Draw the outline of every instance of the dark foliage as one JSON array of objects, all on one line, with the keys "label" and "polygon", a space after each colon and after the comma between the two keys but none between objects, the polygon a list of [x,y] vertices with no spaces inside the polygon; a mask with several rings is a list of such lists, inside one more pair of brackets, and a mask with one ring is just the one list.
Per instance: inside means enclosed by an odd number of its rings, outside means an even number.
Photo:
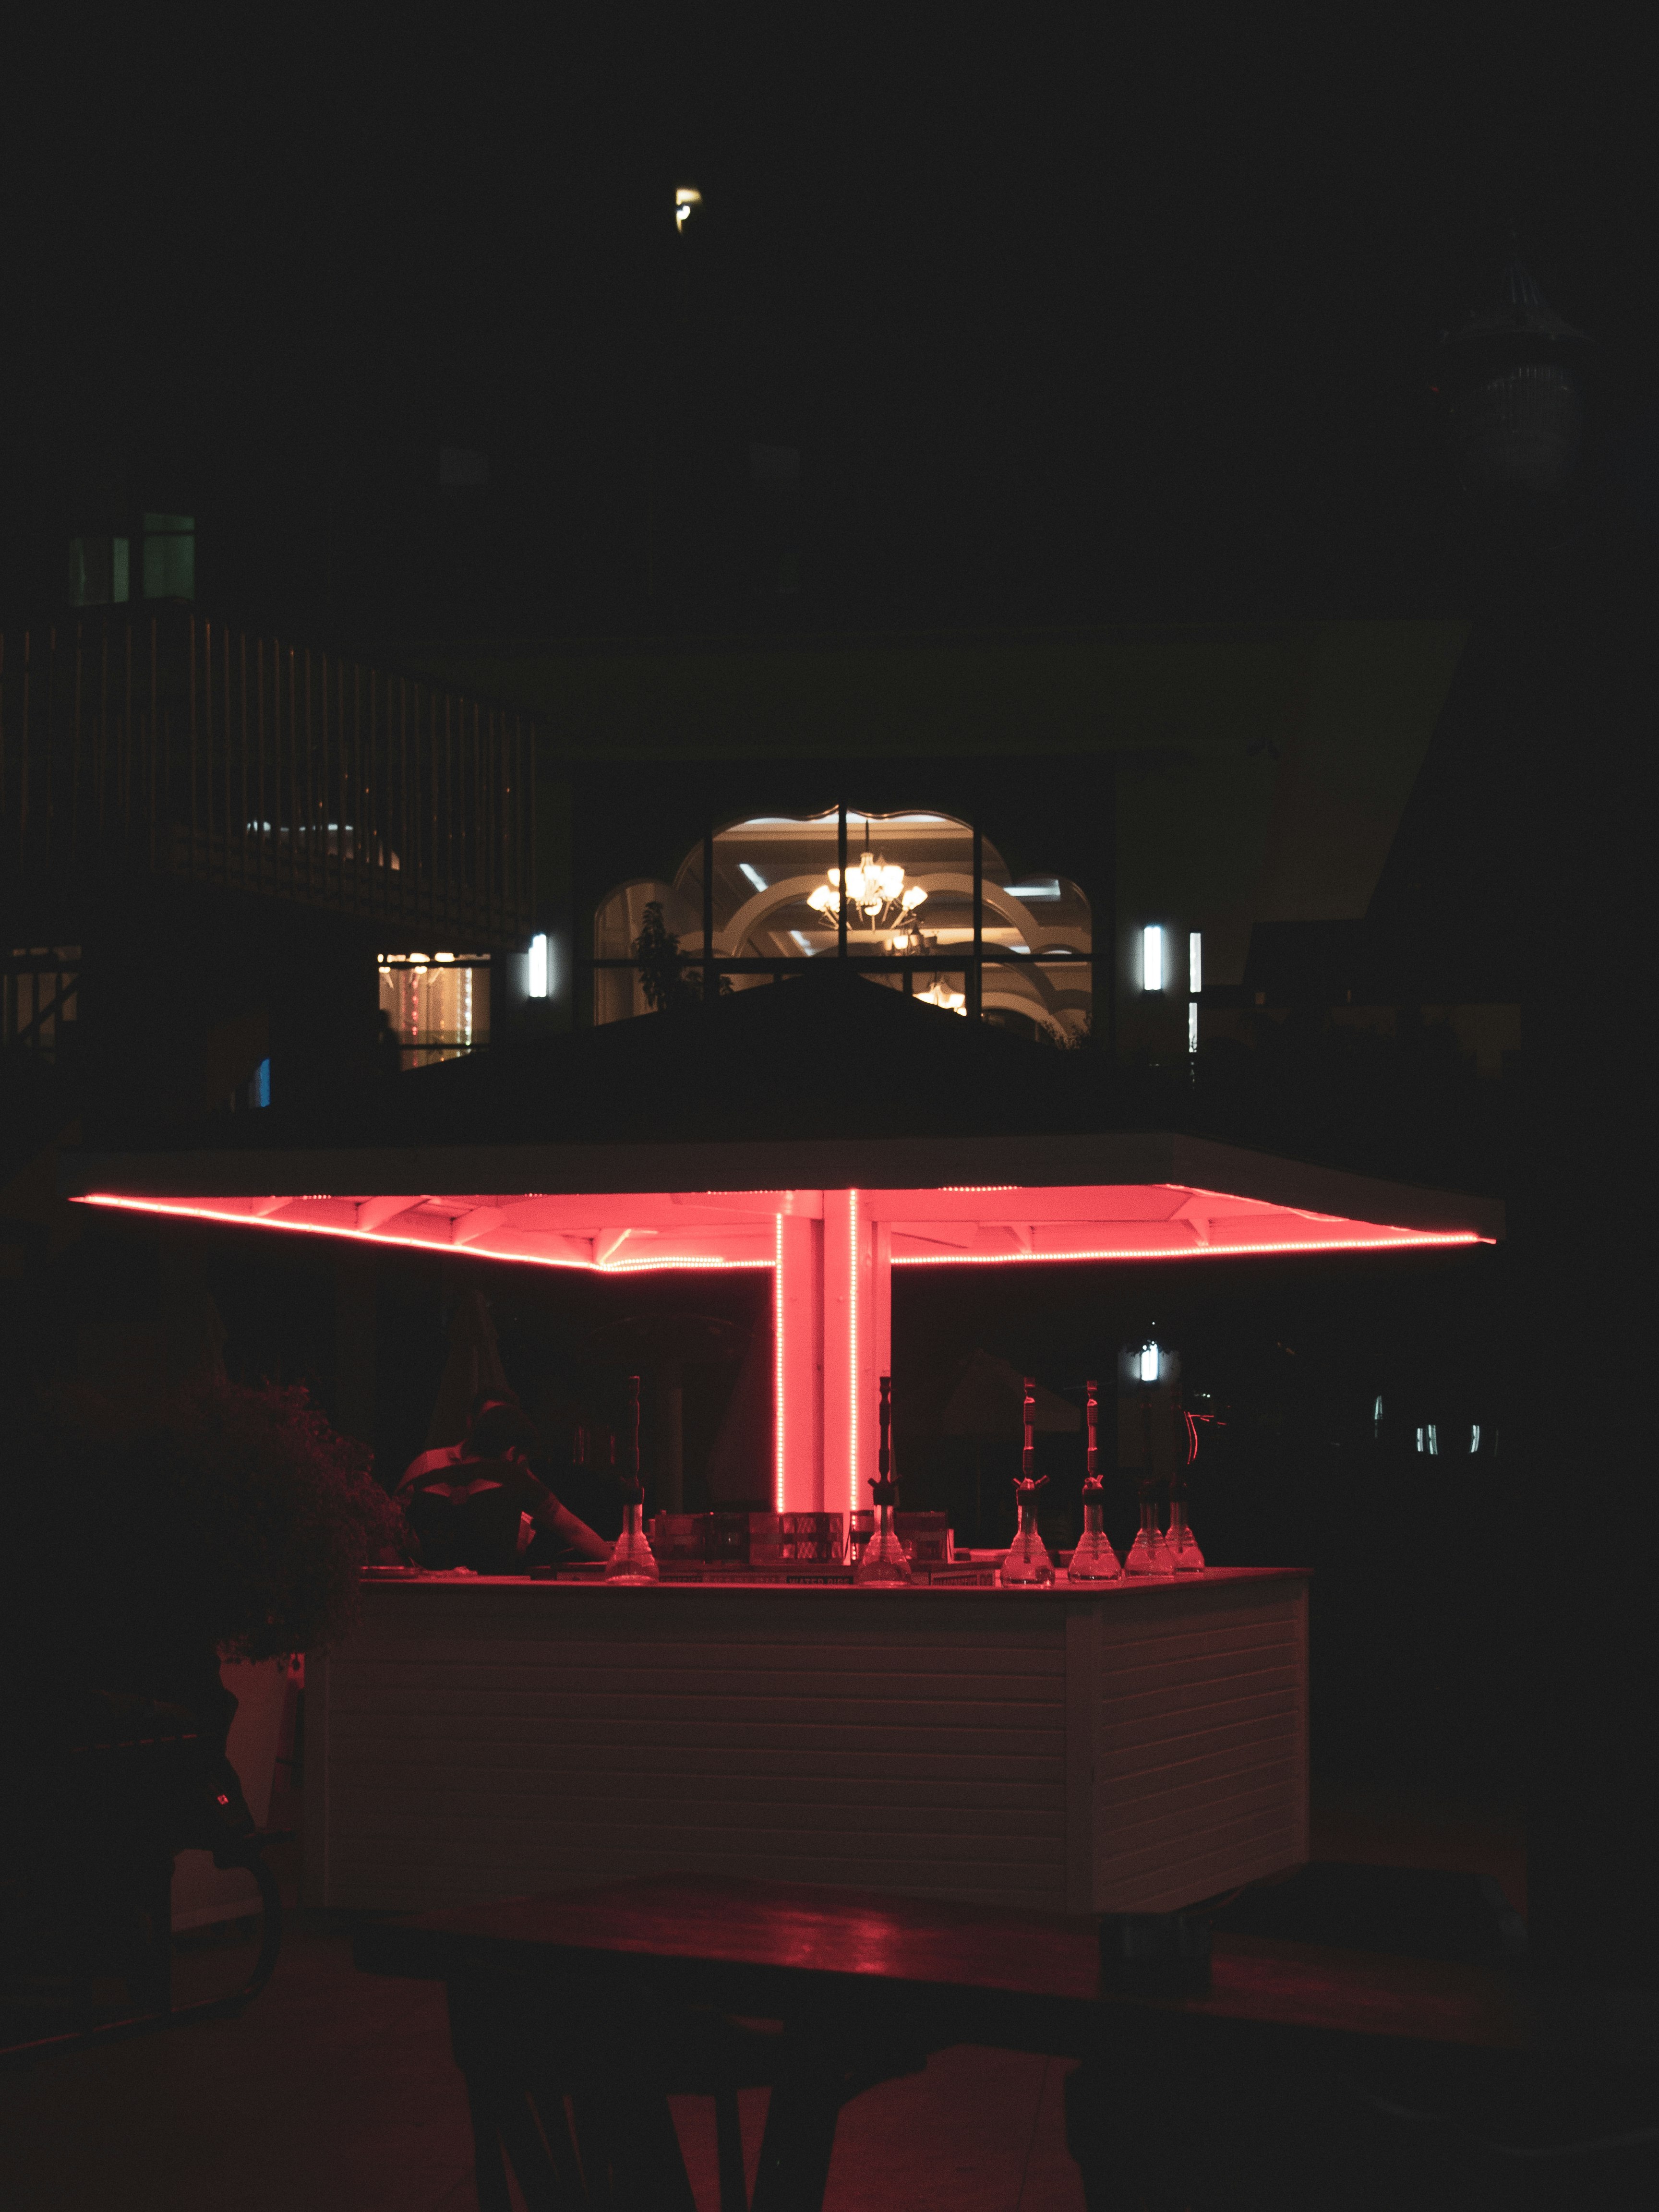
[{"label": "dark foliage", "polygon": [[336,1433],[300,1388],[244,1388],[216,1381],[156,1395],[144,1404],[87,1399],[53,1407],[12,1438],[3,1485],[10,1540],[6,1637],[15,1672],[67,1665],[111,1686],[156,1687],[144,1678],[145,1654],[209,1652],[256,1660],[329,1645],[348,1632],[357,1615],[359,1568],[396,1547],[398,1516],[370,1476],[363,1448]]},{"label": "dark foliage", "polygon": [[[652,901],[645,907],[642,929],[629,948],[639,970],[641,990],[652,1012],[665,1012],[701,1005],[704,995],[702,969],[687,966],[678,934],[667,928],[661,902]],[[731,979],[721,976],[719,987],[721,995],[731,995]]]}]

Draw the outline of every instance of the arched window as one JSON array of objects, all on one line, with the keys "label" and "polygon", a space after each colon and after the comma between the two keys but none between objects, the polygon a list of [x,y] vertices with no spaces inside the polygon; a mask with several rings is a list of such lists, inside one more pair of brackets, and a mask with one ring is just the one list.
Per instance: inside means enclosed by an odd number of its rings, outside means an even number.
[{"label": "arched window", "polygon": [[618,886],[598,908],[594,935],[595,1021],[605,1022],[645,1012],[665,967],[641,943],[653,902],[694,988],[702,988],[706,913],[712,926],[712,963],[722,988],[741,991],[781,980],[811,959],[845,957],[884,984],[965,1013],[977,1003],[985,1019],[1062,1042],[1081,1036],[1091,1017],[1092,933],[1089,902],[1074,882],[1050,874],[1012,874],[989,839],[976,836],[970,824],[942,813],[845,814],[847,884],[841,884],[842,815],[839,808],[806,817],[755,817],[724,828],[690,849],[671,883],[642,879]]}]

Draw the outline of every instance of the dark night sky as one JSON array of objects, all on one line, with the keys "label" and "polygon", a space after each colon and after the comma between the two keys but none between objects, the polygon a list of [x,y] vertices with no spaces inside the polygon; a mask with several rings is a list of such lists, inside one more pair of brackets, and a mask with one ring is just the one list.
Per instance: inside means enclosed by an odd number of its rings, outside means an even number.
[{"label": "dark night sky", "polygon": [[[1105,615],[1419,611],[1443,601],[1430,402],[1433,342],[1499,257],[1511,223],[1553,304],[1600,340],[1603,446],[1645,410],[1656,354],[1653,152],[1634,58],[1565,13],[1474,27],[1393,13],[1368,36],[1346,11],[1165,11],[1066,32],[1011,16],[974,35],[959,11],[604,12],[520,9],[313,30],[203,15],[198,36],[158,43],[143,11],[51,24],[9,73],[34,94],[6,153],[8,385],[4,425],[15,598],[40,599],[32,553],[104,499],[189,507],[201,517],[204,595],[247,611],[367,623],[501,622],[550,632],[643,623],[647,511],[658,513],[658,559],[710,580],[677,618],[729,617],[751,440],[800,447],[805,622],[1093,619]],[[474,508],[436,496],[435,448],[447,441],[488,452],[493,486]],[[672,186],[686,180],[707,196],[689,254],[671,233]],[[677,264],[696,257],[689,308],[676,307]]]}]

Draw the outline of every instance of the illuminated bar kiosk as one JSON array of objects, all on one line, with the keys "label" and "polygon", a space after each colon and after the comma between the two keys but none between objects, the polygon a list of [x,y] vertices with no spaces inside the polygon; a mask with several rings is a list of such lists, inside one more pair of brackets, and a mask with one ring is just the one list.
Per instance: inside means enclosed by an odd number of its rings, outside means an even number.
[{"label": "illuminated bar kiosk", "polygon": [[[1170,1909],[1297,1863],[1308,1855],[1306,1577],[1291,1569],[1209,1569],[1199,1577],[1026,1590],[933,1585],[909,1589],[433,1578],[370,1583],[353,1640],[310,1668],[307,1686],[306,1876],[310,1902],[334,1907],[422,1907],[669,1869],[850,1884],[1066,1910]],[[817,1133],[601,1137],[602,1103],[584,1128],[534,1134],[497,1112],[498,1141],[459,1135],[456,1115],[420,1135],[78,1160],[70,1194],[90,1205],[220,1222],[244,1231],[466,1253],[473,1261],[599,1271],[756,1269],[770,1276],[774,1336],[773,1499],[778,1510],[849,1512],[869,1504],[893,1268],[1161,1261],[1411,1250],[1495,1241],[1502,1208],[1174,1135],[1007,1128],[904,1135]],[[716,1009],[712,1024],[776,1019],[757,1003],[814,997],[793,984]],[[965,1032],[951,1017],[863,986],[904,1021]],[[1066,1058],[980,1033],[992,1066]],[[451,1071],[398,1079],[411,1093]]]}]

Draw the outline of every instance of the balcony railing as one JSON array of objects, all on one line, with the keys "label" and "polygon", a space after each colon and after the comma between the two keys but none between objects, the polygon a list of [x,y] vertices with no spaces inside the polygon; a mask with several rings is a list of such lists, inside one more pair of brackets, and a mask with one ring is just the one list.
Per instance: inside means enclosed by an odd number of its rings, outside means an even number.
[{"label": "balcony railing", "polygon": [[526,719],[325,653],[248,635],[186,610],[162,609],[125,618],[94,614],[0,639],[0,869],[29,881],[62,881],[66,872],[127,865],[375,919],[397,939],[505,947],[529,932],[533,911],[535,729]]}]

